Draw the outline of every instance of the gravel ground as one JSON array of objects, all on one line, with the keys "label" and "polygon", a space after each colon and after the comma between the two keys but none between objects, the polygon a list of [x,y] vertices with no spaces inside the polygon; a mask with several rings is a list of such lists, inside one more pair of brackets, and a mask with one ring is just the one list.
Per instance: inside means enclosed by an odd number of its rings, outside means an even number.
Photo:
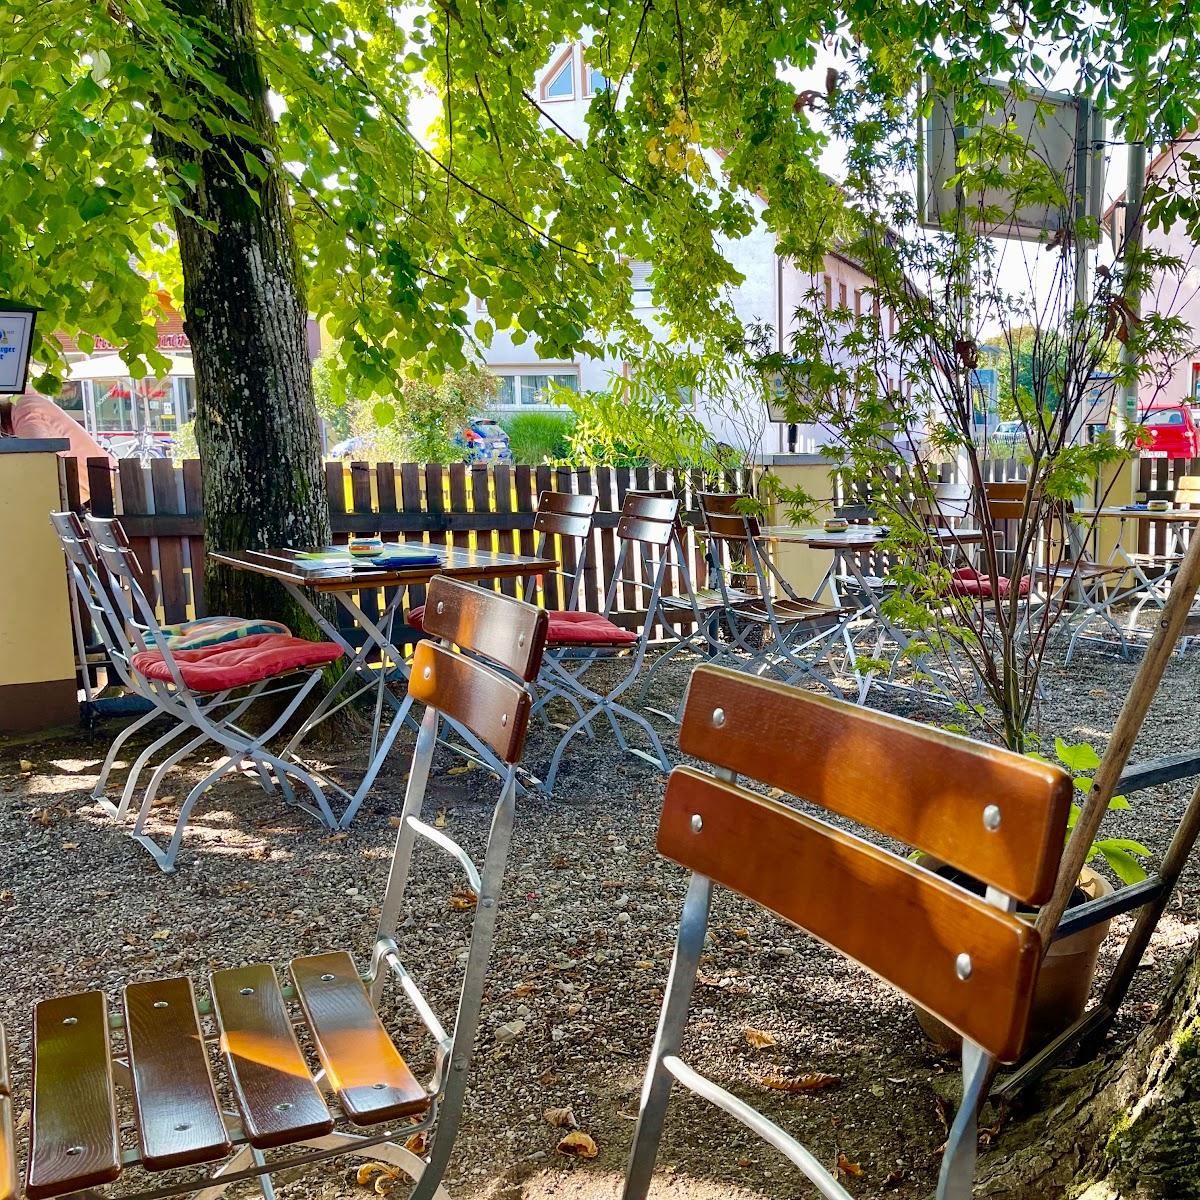
[{"label": "gravel ground", "polygon": [[[603,737],[571,747],[555,800],[522,797],[465,1121],[447,1185],[456,1200],[617,1196],[686,878],[652,848],[664,777]],[[122,981],[185,973],[200,981],[211,969],[337,948],[368,949],[384,883],[411,742],[404,739],[350,832],[333,836],[240,778],[222,784],[195,816],[174,876],[166,876],[90,802],[91,786],[117,722],[92,733],[0,745],[0,953],[9,967],[0,1012],[10,1038],[19,1114],[27,1108],[29,1005],[41,996],[99,986],[116,1000]],[[931,1191],[944,1134],[940,1096],[955,1095],[958,1068],[925,1043],[906,1003],[861,970],[727,893],[718,897],[684,1057],[700,1070],[750,1099],[802,1138],[824,1161],[851,1164],[843,1182],[855,1196],[919,1197]],[[654,1195],[664,1197],[799,1197],[814,1194],[788,1164],[705,1104],[679,1095],[672,1109]],[[448,1021],[469,918],[446,903],[459,881],[440,856],[423,856],[413,923],[400,932],[407,959]],[[1137,666],[1084,652],[1067,672],[1049,668],[1041,730],[1103,747]],[[1120,1017],[1118,1037],[1151,1017],[1171,971],[1195,937],[1200,867],[1190,865]],[[440,756],[425,812],[475,853],[483,846],[492,795],[487,773],[446,774],[456,759]],[[1197,659],[1174,659],[1135,751],[1138,760],[1194,747]],[[1130,811],[1111,813],[1106,830],[1143,841],[1160,856],[1191,791],[1183,782],[1138,794]],[[365,1196],[345,1165],[281,1179],[280,1197]],[[570,1160],[554,1150],[561,1135],[543,1114],[567,1107],[600,1149],[593,1161]],[[836,1078],[820,1091],[788,1092],[764,1084],[817,1074]],[[536,770],[548,760],[553,733],[537,728],[527,759]],[[1122,918],[1105,944],[1101,971],[1112,963],[1131,922]],[[324,752],[344,783],[355,779],[356,755]],[[882,704],[908,714],[944,720],[897,697]],[[416,1043],[403,1013],[392,1012],[402,1046]],[[164,790],[177,798],[201,764]],[[774,1044],[753,1048],[745,1031],[768,1033]],[[683,686],[685,666],[663,684],[667,692]]]}]

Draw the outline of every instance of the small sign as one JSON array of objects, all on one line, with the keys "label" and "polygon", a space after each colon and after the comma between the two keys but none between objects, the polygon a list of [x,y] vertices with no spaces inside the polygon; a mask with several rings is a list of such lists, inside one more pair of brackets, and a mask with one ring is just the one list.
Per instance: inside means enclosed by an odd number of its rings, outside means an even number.
[{"label": "small sign", "polygon": [[30,352],[38,309],[0,298],[0,394],[20,394],[24,392],[28,375]]}]

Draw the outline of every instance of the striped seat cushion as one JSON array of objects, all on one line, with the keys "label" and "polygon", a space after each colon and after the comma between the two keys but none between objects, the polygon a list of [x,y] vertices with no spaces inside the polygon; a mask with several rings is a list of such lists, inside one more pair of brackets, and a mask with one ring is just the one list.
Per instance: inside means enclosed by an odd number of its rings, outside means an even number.
[{"label": "striped seat cushion", "polygon": [[[280,622],[228,616],[209,616],[175,624],[160,626],[160,632],[170,650],[192,650],[226,643],[261,634],[291,635],[290,629]],[[145,636],[147,646],[157,645],[157,638],[148,631]]]}]

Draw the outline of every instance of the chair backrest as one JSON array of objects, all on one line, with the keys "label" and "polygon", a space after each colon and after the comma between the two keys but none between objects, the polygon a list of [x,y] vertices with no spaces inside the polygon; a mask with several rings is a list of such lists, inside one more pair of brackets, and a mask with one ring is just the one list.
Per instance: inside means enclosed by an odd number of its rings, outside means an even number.
[{"label": "chair backrest", "polygon": [[745,512],[738,506],[744,506],[753,499],[747,493],[698,493],[697,498],[707,533],[712,539],[744,541],[749,537],[760,536],[761,529],[757,516]]},{"label": "chair backrest", "polygon": [[984,485],[989,519],[994,523],[1021,519],[1024,512],[1029,485],[1023,481],[987,483]]},{"label": "chair backrest", "polygon": [[677,498],[638,492],[628,492],[625,497],[617,527],[617,538],[624,542],[640,542],[648,545],[667,546],[675,532],[679,514],[679,502]]},{"label": "chair backrest", "polygon": [[1191,510],[1200,507],[1200,475],[1184,475],[1177,480],[1174,496],[1174,502],[1179,507]]},{"label": "chair backrest", "polygon": [[939,528],[950,528],[972,516],[972,490],[969,484],[961,483],[939,482],[932,488],[932,495],[918,497],[915,510],[931,524]]},{"label": "chair backrest", "polygon": [[[1021,1053],[1041,948],[1033,927],[919,865],[749,790],[690,768],[677,768],[670,780],[658,837],[659,852],[778,913],[887,980],[994,1056],[1009,1062]],[[720,768],[774,786],[932,855],[1011,899],[1037,905],[1049,899],[1056,879],[1072,793],[1070,776],[1054,766],[882,713],[720,668],[701,667],[692,675],[679,748]]]},{"label": "chair backrest", "polygon": [[[540,493],[533,529],[540,535],[536,552],[539,557],[547,557],[553,549],[551,542],[554,537],[559,539],[559,560],[563,565],[552,573],[570,581],[564,600],[565,610],[577,609],[591,543],[599,496],[550,491]],[[537,576],[527,577],[523,591],[523,598],[530,601],[534,598],[538,584]]]},{"label": "chair backrest", "polygon": [[[533,681],[540,669],[548,625],[547,612],[522,601],[443,577],[437,577],[430,583],[423,625],[427,633],[442,640],[441,644],[428,639],[417,644],[409,680],[409,692],[414,698],[466,726],[496,752],[505,763],[515,764],[522,755],[532,701],[531,692],[518,681]],[[470,655],[480,655],[518,677],[514,680],[474,660]],[[468,653],[458,655],[449,648],[452,643]]]}]

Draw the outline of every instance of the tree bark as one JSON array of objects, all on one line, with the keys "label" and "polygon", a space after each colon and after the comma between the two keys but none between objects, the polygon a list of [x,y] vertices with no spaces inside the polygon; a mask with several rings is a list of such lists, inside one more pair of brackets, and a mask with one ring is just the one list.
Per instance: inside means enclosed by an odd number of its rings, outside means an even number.
[{"label": "tree bark", "polygon": [[982,1159],[975,1196],[992,1200],[1191,1200],[1200,1196],[1200,1044],[1196,1033],[1200,1019],[1200,957],[1195,946],[1164,997],[1157,1020],[1108,1057],[1052,1078],[1034,1098],[1038,1112],[1004,1131],[995,1154]]},{"label": "tree bark", "polygon": [[[284,546],[317,547],[330,541],[329,514],[323,483],[318,421],[306,335],[307,306],[261,63],[254,42],[252,0],[175,0],[181,22],[208,27],[209,40],[219,43],[218,73],[249,107],[249,121],[229,108],[221,115],[251,125],[257,137],[218,135],[203,153],[157,134],[154,151],[168,170],[182,168],[197,180],[188,213],[174,211],[184,280],[185,328],[192,346],[197,386],[197,438],[201,463],[206,546],[218,550],[263,549]],[[293,627],[304,625],[280,586],[261,576],[222,568],[208,560],[205,584],[208,612],[281,618]]]}]

